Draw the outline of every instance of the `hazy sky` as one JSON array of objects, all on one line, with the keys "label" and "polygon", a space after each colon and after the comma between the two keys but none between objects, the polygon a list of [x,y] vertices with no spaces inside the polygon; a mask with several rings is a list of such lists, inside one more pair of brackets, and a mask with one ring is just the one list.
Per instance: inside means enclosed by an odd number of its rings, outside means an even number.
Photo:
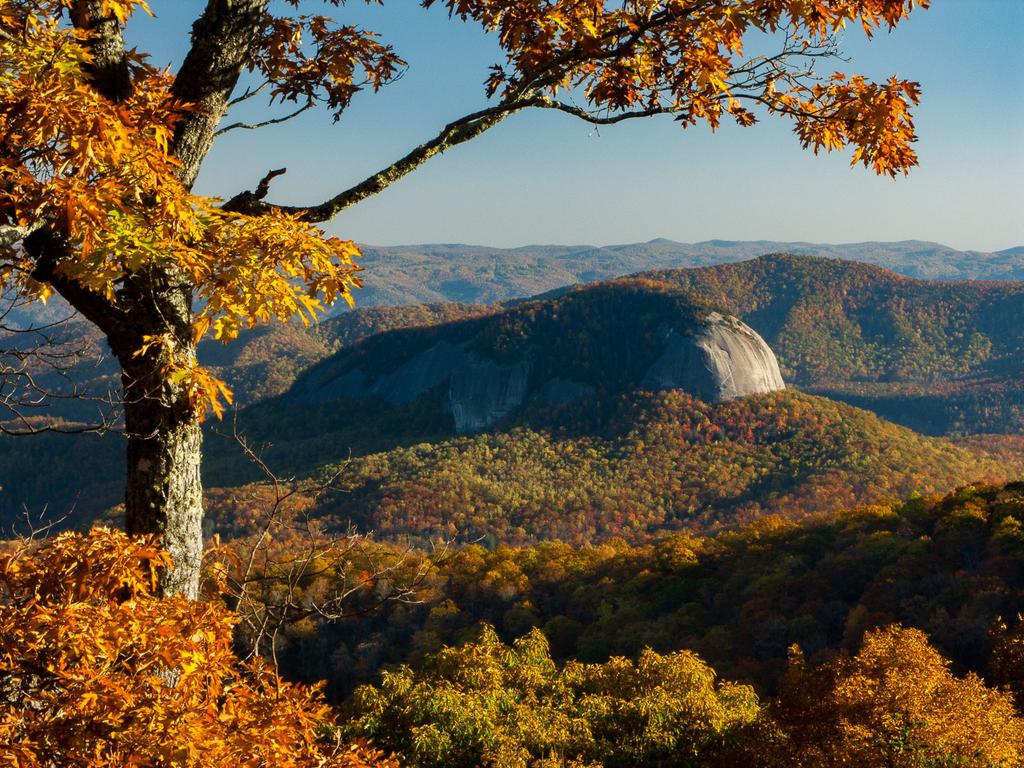
[{"label": "hazy sky", "polygon": [[[519,114],[472,142],[445,153],[383,193],[352,208],[327,227],[334,234],[377,245],[442,242],[511,246],[532,243],[624,243],[663,237],[690,242],[716,238],[838,242],[915,239],[933,240],[964,249],[993,250],[1024,244],[1024,26],[1024,0],[934,0],[931,10],[915,12],[905,25],[868,43],[860,32],[848,32],[843,49],[854,58],[841,69],[880,78],[893,74],[922,82],[924,99],[916,114],[921,167],[894,181],[848,165],[848,155],[815,156],[800,149],[786,120],[769,119],[747,130],[725,125],[716,135],[701,126],[683,131],[669,118],[637,121],[598,130],[569,116],[546,112]],[[361,180],[436,133],[443,124],[485,104],[482,84],[488,66],[500,60],[494,41],[472,26],[449,20],[442,10],[422,11],[417,0],[387,0],[384,6],[367,7],[353,0],[340,10],[312,1],[308,9],[335,14],[379,32],[411,65],[405,77],[377,94],[360,94],[337,125],[325,114],[303,116],[282,126],[224,135],[208,159],[197,191],[226,197],[253,186],[268,169],[286,166],[289,173],[274,183],[272,200],[283,203],[316,203]],[[176,65],[184,53],[189,25],[206,0],[149,0],[159,20],[133,20],[131,42],[152,53],[154,63]]]}]

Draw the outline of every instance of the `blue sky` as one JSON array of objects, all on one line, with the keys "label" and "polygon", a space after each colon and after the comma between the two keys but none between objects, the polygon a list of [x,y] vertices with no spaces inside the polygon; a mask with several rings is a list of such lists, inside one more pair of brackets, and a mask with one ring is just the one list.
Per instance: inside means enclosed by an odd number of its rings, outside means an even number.
[{"label": "blue sky", "polygon": [[[716,238],[839,242],[916,239],[933,240],[964,249],[993,250],[1024,244],[1024,66],[1019,45],[1024,36],[1024,0],[934,0],[932,9],[915,12],[906,24],[867,43],[860,31],[847,33],[843,48],[854,59],[841,69],[880,78],[893,74],[922,82],[924,99],[916,114],[921,164],[907,179],[878,178],[862,167],[850,168],[847,155],[817,156],[801,150],[785,120],[767,120],[748,130],[726,125],[716,134],[699,127],[683,131],[669,119],[636,121],[598,130],[571,117],[547,112],[518,114],[476,140],[445,153],[383,193],[349,210],[327,227],[333,234],[377,245],[440,242],[511,246],[533,243],[624,243],[663,237],[690,242]],[[354,0],[340,10],[312,1],[307,6],[377,31],[411,64],[406,76],[377,94],[361,94],[337,125],[325,114],[308,114],[282,126],[223,135],[207,160],[196,191],[225,197],[253,186],[268,169],[286,166],[289,173],[274,184],[272,199],[282,203],[314,203],[352,185],[433,135],[445,123],[485,104],[482,83],[488,66],[501,58],[494,41],[475,27],[451,20],[439,9],[422,11],[415,0],[387,0],[383,6],[366,7]],[[132,43],[152,53],[154,63],[175,66],[184,54],[190,21],[202,10],[204,0],[150,0],[157,20],[136,18],[129,27]]]}]

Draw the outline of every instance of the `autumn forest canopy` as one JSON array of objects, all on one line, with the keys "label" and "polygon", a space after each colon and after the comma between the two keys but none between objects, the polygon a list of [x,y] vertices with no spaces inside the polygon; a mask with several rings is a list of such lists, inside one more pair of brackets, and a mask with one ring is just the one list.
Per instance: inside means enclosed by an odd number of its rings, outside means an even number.
[{"label": "autumn forest canopy", "polygon": [[[344,236],[346,211],[526,110],[552,111],[598,128],[661,119],[684,129],[783,120],[810,154],[842,153],[856,173],[901,178],[919,165],[913,112],[922,95],[915,80],[861,76],[839,45],[843,31],[882,35],[928,8],[928,0],[427,0],[406,9],[478,31],[499,53],[479,77],[478,109],[451,116],[363,180],[317,179],[321,199],[285,196],[273,154],[246,156],[238,188],[214,198],[197,182],[210,151],[254,130],[303,144],[292,120],[315,110],[337,122],[359,117],[349,106],[397,83],[412,66],[388,39],[356,23],[344,0],[210,0],[198,4],[179,64],[164,69],[126,42],[143,14],[159,28],[161,3],[138,0],[0,0],[0,525],[0,765],[13,768],[167,766],[395,768],[1001,767],[1024,765],[1024,340],[1017,250],[982,255],[911,243],[873,243],[860,264],[845,247],[776,248],[723,241],[501,251],[460,246],[365,247]],[[939,261],[962,277],[998,277],[990,282],[929,280]]]}]

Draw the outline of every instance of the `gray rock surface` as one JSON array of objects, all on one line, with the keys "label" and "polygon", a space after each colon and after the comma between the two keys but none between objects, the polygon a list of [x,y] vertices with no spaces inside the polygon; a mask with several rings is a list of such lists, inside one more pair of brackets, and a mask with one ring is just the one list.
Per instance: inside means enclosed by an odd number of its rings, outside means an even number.
[{"label": "gray rock surface", "polygon": [[696,330],[692,335],[682,334],[672,328],[665,329],[665,352],[646,372],[640,386],[652,389],[681,389],[708,402],[722,402],[753,394],[772,392],[785,388],[776,357],[765,341],[750,327],[733,317],[711,312],[705,320],[704,327]]},{"label": "gray rock surface", "polygon": [[530,367],[529,362],[524,360],[512,365],[500,365],[490,360],[467,360],[465,364],[452,370],[445,406],[453,416],[456,431],[461,434],[479,432],[513,412],[524,402],[528,390]]},{"label": "gray rock surface", "polygon": [[305,402],[317,402],[375,397],[391,404],[411,402],[436,387],[446,383],[443,405],[452,416],[458,434],[478,432],[499,420],[523,404],[527,397],[531,366],[528,358],[506,366],[483,358],[466,350],[464,346],[441,341],[409,359],[395,370],[371,379],[359,368],[346,370],[343,359],[338,366],[322,366],[312,374],[299,380],[287,396]]},{"label": "gray rock surface", "polygon": [[300,379],[289,395],[303,402],[319,402],[328,400],[376,397],[393,404],[410,402],[450,378],[452,371],[471,363],[472,358],[461,345],[440,342],[409,359],[394,371],[380,375],[371,380],[358,368],[345,370],[344,358],[338,365],[320,366],[314,374]]},{"label": "gray rock surface", "polygon": [[[442,341],[411,357],[393,371],[370,378],[362,369],[347,367],[344,358],[333,365],[322,365],[296,383],[288,396],[307,403],[375,397],[392,404],[408,403],[439,387],[442,393],[442,406],[452,417],[456,433],[467,434],[486,429],[528,402],[555,404],[570,402],[595,390],[591,385],[559,377],[539,382],[530,380],[534,369],[531,353],[512,363],[501,363],[478,356],[463,345]],[[785,388],[775,356],[761,337],[748,326],[734,318],[711,312],[699,327],[684,333],[667,323],[659,330],[664,350],[637,385],[650,390],[681,389],[701,399],[714,403]]]}]

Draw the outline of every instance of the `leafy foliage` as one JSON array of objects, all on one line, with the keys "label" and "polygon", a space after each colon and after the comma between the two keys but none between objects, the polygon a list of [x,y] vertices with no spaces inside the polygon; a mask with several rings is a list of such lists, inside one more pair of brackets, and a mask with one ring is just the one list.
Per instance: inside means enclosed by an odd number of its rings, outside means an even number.
[{"label": "leafy foliage", "polygon": [[[970,670],[1024,691],[1020,625],[1008,620],[1009,629],[989,635],[999,618],[1024,613],[1024,486],[968,486],[952,494],[824,514],[794,524],[772,516],[709,537],[677,532],[637,547],[615,539],[601,545],[576,547],[551,541],[525,548],[464,546],[425,583],[422,606],[395,606],[374,616],[328,625],[283,639],[282,668],[302,679],[328,678],[332,697],[344,696],[355,682],[373,680],[382,664],[416,661],[444,645],[466,641],[479,621],[492,624],[506,641],[539,626],[549,639],[555,658],[601,662],[615,655],[634,657],[648,646],[663,654],[692,648],[725,677],[754,683],[762,691],[774,691],[786,667],[787,648],[797,642],[813,666],[827,660],[840,650],[855,654],[864,631],[897,623],[926,631],[935,647],[960,670]],[[311,662],[332,657],[334,666]]]},{"label": "leafy foliage", "polygon": [[687,768],[740,765],[759,768],[861,765],[872,767],[931,768],[938,765],[968,768],[1008,768],[1018,764],[1024,751],[1024,723],[1007,692],[989,688],[977,676],[955,677],[922,632],[894,626],[867,633],[856,656],[841,655],[816,669],[810,669],[795,650],[779,696],[765,706],[750,687],[716,681],[714,672],[690,651],[663,655],[645,649],[634,663],[618,656],[602,664],[567,663],[561,668],[551,659],[544,635],[536,628],[507,647],[486,625],[477,640],[429,655],[420,670],[403,667],[385,674],[379,687],[364,687],[355,692],[347,731],[372,734],[400,751],[410,767],[465,766],[629,768]]},{"label": "leafy foliage", "polygon": [[232,629],[237,618],[215,602],[186,600],[182,597],[156,598],[156,569],[172,567],[169,557],[150,541],[131,539],[116,531],[95,529],[87,535],[65,534],[39,544],[22,546],[0,558],[0,737],[8,763],[19,766],[225,766],[336,766],[340,768],[395,768],[396,764],[364,745],[346,746],[327,737],[332,715],[316,690],[288,684],[262,662],[242,663],[232,651]]},{"label": "leafy foliage", "polygon": [[961,679],[950,674],[948,663],[932,648],[923,632],[893,626],[866,634],[862,649],[852,658],[841,657],[814,671],[808,670],[799,652],[795,652],[783,682],[779,701],[773,712],[788,737],[780,751],[779,765],[826,767],[855,764],[871,768],[949,765],[966,768],[1017,765],[1024,757],[1024,725],[1007,693],[989,688],[973,673]]},{"label": "leafy foliage", "polygon": [[[155,569],[170,566],[169,559],[150,542],[95,528],[89,535],[68,534],[40,543],[9,547],[0,559],[0,702],[0,733],[15,764],[28,766],[213,765],[337,766],[341,768],[397,768],[398,763],[363,741],[369,736],[412,768],[498,766],[529,768],[650,768],[840,766],[854,761],[865,766],[1012,768],[1024,753],[1024,724],[1008,692],[988,687],[977,674],[955,675],[922,631],[886,625],[850,642],[852,647],[811,666],[795,646],[775,697],[760,697],[751,686],[723,681],[693,650],[659,652],[646,648],[598,662],[556,661],[548,641],[564,643],[565,630],[556,623],[528,630],[509,645],[488,624],[474,630],[469,641],[426,653],[418,663],[387,670],[377,685],[361,687],[336,718],[314,690],[285,682],[264,664],[239,661],[230,648],[234,615],[213,601],[154,598]],[[621,546],[574,551],[562,544],[518,552],[566,598],[583,599],[580,576],[600,562],[598,592],[622,587],[604,566],[634,567],[653,601],[665,602],[655,582],[674,570],[701,584],[701,560],[728,546],[764,547],[770,537],[800,529],[763,526],[709,541],[680,536],[639,552]],[[1003,513],[1001,529],[1019,504],[1019,488],[971,490],[935,503],[940,531],[983,507]],[[830,522],[803,528],[819,541]],[[732,577],[719,582],[729,589],[752,590]],[[928,516],[918,508],[902,513],[919,524]],[[486,576],[493,583],[508,576],[493,565]],[[998,627],[995,633],[1017,644],[1016,635]],[[444,575],[452,590],[455,569]],[[876,523],[890,519],[875,510]]]},{"label": "leafy foliage", "polygon": [[1003,450],[969,447],[915,434],[864,412],[824,399],[789,392],[757,396],[714,406],[675,391],[584,399],[572,405],[535,411],[519,417],[520,426],[480,435],[419,444],[349,460],[325,471],[339,473],[339,491],[322,504],[321,513],[349,520],[387,536],[445,537],[514,545],[554,539],[580,544],[621,536],[633,542],[648,540],[664,529],[707,529],[749,521],[773,512],[790,518],[920,492],[942,491],[979,476],[1005,481],[1020,472],[1019,442],[1009,441]]},{"label": "leafy foliage", "polygon": [[726,114],[742,126],[752,126],[758,118],[742,104],[762,104],[771,112],[793,118],[796,134],[806,149],[833,151],[853,145],[852,163],[862,163],[880,174],[904,173],[918,161],[910,145],[916,140],[908,109],[920,99],[918,85],[893,77],[882,85],[837,73],[825,82],[808,82],[781,57],[761,73],[757,60],[744,61],[744,36],[783,30],[810,46],[823,46],[850,22],[859,23],[868,35],[880,26],[894,27],[917,6],[928,6],[927,0],[876,1],[838,0],[809,4],[759,0],[726,0],[694,6],[681,0],[628,0],[622,3],[595,1],[552,3],[541,0],[441,0],[450,13],[496,32],[507,60],[493,68],[487,83],[488,95],[499,93],[507,100],[538,91],[552,98],[576,88],[594,109],[612,112],[634,109],[671,112],[683,127],[705,122],[715,129]]},{"label": "leafy foliage", "polygon": [[[116,103],[91,86],[89,68],[91,31],[60,23],[65,6],[79,12],[81,3],[24,0],[6,4],[0,23],[0,59],[4,65],[0,86],[0,127],[8,138],[0,188],[0,214],[7,225],[30,231],[57,223],[70,247],[59,262],[44,264],[10,240],[0,253],[0,276],[7,285],[44,299],[63,279],[113,302],[123,285],[146,270],[169,269],[187,277],[204,305],[192,324],[196,341],[213,329],[218,339],[233,339],[242,327],[297,316],[306,321],[340,297],[351,301],[351,290],[359,285],[354,260],[359,250],[350,242],[328,237],[301,217],[276,210],[247,215],[222,209],[216,201],[193,195],[177,175],[178,163],[167,153],[176,126],[189,106],[176,103],[172,93],[173,79],[134,53],[131,58],[132,94]],[[197,411],[218,410],[230,393],[197,364],[193,353],[169,332],[142,341],[160,350],[166,375],[182,385]],[[277,85],[277,95],[288,99],[313,86],[299,86],[311,61],[297,61],[295,47],[281,36],[296,30],[284,19],[263,41],[275,52],[258,60],[263,70]],[[345,51],[375,74],[377,86],[394,73],[390,53],[370,38],[346,31],[328,31],[322,19],[307,23],[337,58]],[[352,65],[317,74],[337,85],[328,96],[340,109],[355,75]],[[103,3],[122,25],[140,2]]]},{"label": "leafy foliage", "polygon": [[601,665],[570,663],[560,670],[550,657],[546,637],[536,628],[509,647],[502,643],[492,628],[484,626],[478,639],[459,648],[446,648],[429,657],[422,671],[404,667],[385,674],[380,689],[367,686],[356,691],[345,732],[370,737],[402,754],[408,765],[422,768],[540,768],[560,766],[708,766],[721,764],[745,728],[750,728],[759,714],[756,696],[750,687],[716,682],[714,672],[692,653],[683,652],[662,656],[648,650],[635,662],[619,657]]}]

